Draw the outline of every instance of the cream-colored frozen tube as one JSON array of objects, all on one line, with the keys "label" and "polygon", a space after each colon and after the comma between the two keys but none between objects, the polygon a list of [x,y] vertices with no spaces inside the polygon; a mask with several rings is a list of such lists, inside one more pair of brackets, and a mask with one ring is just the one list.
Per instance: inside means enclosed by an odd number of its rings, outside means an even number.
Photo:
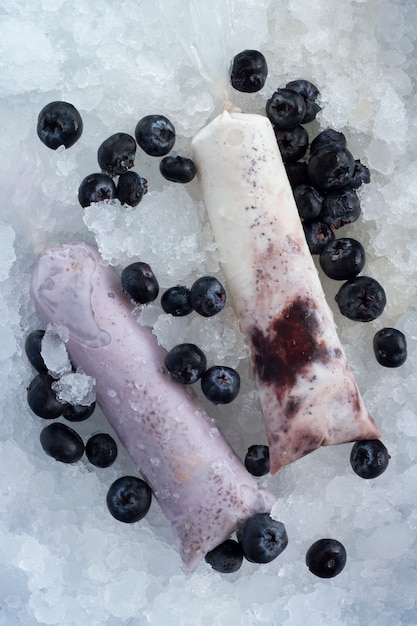
[{"label": "cream-colored frozen tube", "polygon": [[270,446],[271,473],[321,446],[368,438],[379,438],[381,434],[365,407],[337,334],[332,313],[326,301],[320,281],[305,239],[302,226],[271,124],[265,116],[225,111],[195,135],[192,142],[193,154],[207,211],[236,313],[251,349],[253,367]]},{"label": "cream-colored frozen tube", "polygon": [[73,364],[95,378],[97,399],[105,415],[123,443],[136,466],[150,486],[177,537],[181,556],[188,571],[192,570],[206,553],[221,543],[255,513],[269,512],[275,499],[270,493],[262,489],[248,472],[196,398],[182,385],[173,381],[164,370],[165,351],[159,345],[150,328],[140,326],[132,312],[132,302],[122,290],[120,277],[114,269],[104,264],[96,248],[84,243],[70,243],[46,250],[39,258],[32,275],[31,294],[37,309],[46,322],[53,322],[66,327],[69,334],[67,348]]}]

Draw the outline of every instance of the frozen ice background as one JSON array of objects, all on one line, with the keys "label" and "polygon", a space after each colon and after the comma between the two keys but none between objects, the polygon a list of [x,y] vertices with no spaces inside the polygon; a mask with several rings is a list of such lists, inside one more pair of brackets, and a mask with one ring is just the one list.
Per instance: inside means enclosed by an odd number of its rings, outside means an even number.
[{"label": "frozen ice background", "polygon": [[[417,8],[413,0],[347,0],[336,4],[331,0],[159,0],[112,2],[108,0],[2,0],[0,7],[0,357],[0,626],[158,625],[189,626],[299,626],[416,625],[417,539],[416,299],[417,281],[416,39]],[[342,233],[362,240],[368,254],[365,272],[382,282],[389,302],[381,319],[365,325],[343,319],[333,305],[337,284],[321,276],[342,339],[367,404],[384,432],[384,440],[392,457],[388,470],[375,481],[363,481],[352,472],[349,462],[351,444],[321,449],[262,482],[278,497],[274,512],[286,525],[290,545],[276,561],[263,567],[246,562],[235,575],[219,575],[203,562],[191,576],[184,575],[171,531],[155,502],[142,522],[128,526],[111,518],[104,503],[108,486],[119,476],[136,471],[122,449],[114,466],[100,471],[84,460],[74,465],[61,464],[43,454],[38,438],[45,422],[31,413],[26,403],[26,389],[34,374],[22,347],[29,331],[43,326],[28,296],[29,278],[37,254],[48,243],[79,239],[98,243],[104,258],[119,268],[135,259],[151,263],[163,289],[179,282],[189,284],[204,272],[222,276],[196,181],[184,186],[169,184],[159,176],[158,161],[138,152],[135,169],[149,181],[149,193],[135,210],[112,205],[82,210],[77,201],[77,187],[84,176],[97,170],[96,149],[107,136],[119,131],[133,133],[137,121],[147,113],[164,113],[174,122],[178,135],[176,150],[188,157],[192,134],[221,111],[225,69],[234,54],[245,48],[261,49],[269,62],[269,75],[264,89],[258,94],[233,94],[234,102],[247,112],[260,112],[275,88],[295,78],[308,78],[320,88],[324,107],[317,121],[308,126],[311,136],[329,126],[346,133],[350,150],[371,168],[372,183],[361,190],[363,217]],[[248,352],[230,307],[215,319],[169,319],[157,302],[140,313],[141,323],[150,324],[165,347],[190,339],[207,351],[209,361],[240,367],[244,389],[232,406],[209,409],[242,459],[249,444],[265,442],[265,434],[247,359]],[[84,136],[69,150],[50,151],[36,136],[36,118],[43,105],[58,98],[75,104],[84,119]],[[322,580],[312,576],[303,562],[310,543],[323,536],[342,540],[348,552],[348,565],[336,579]],[[374,361],[372,335],[382,326],[395,326],[407,334],[409,357],[397,370],[384,369]],[[98,410],[91,419],[74,426],[85,440],[95,432],[110,430]]]}]

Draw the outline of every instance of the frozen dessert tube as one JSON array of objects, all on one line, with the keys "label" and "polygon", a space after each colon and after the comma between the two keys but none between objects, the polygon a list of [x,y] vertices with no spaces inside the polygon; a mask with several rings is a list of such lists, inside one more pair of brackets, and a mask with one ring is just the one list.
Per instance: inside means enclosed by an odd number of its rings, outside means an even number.
[{"label": "frozen dessert tube", "polygon": [[191,571],[205,554],[222,542],[248,518],[257,512],[270,512],[274,500],[273,495],[258,486],[195,397],[182,385],[172,380],[164,370],[165,351],[158,344],[150,328],[140,326],[132,313],[132,303],[121,287],[120,277],[114,269],[104,264],[96,248],[84,243],[71,243],[46,250],[40,257],[32,274],[31,293],[37,309],[46,322],[53,322],[66,327],[69,335],[67,348],[74,365],[96,379],[97,401],[140,472],[148,483],[168,520],[179,543],[180,554],[187,570]]},{"label": "frozen dessert tube", "polygon": [[336,331],[335,324],[304,236],[302,226],[271,124],[265,116],[225,111],[195,135],[192,142],[193,154],[207,211],[236,313],[251,349],[253,367],[270,446],[271,473],[321,446],[368,438],[378,438],[382,435],[365,407]]}]

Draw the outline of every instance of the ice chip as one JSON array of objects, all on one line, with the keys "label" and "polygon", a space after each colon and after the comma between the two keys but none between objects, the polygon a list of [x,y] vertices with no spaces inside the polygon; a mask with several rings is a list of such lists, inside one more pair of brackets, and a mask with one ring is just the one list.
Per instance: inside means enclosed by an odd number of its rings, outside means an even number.
[{"label": "ice chip", "polygon": [[65,327],[50,323],[47,325],[44,336],[41,343],[41,355],[48,370],[54,378],[58,378],[72,371],[72,367],[66,347],[65,342],[65,336],[68,340],[68,332]]},{"label": "ice chip", "polygon": [[91,404],[96,400],[95,385],[95,379],[85,374],[82,370],[78,369],[76,373],[66,373],[57,381],[52,384],[53,389],[56,391],[58,399],[63,403],[69,403],[73,405],[89,406]]}]

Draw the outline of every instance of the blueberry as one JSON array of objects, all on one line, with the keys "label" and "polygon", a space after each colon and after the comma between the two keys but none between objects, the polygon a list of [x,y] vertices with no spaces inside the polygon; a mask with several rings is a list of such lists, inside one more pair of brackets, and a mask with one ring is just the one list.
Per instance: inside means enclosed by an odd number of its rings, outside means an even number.
[{"label": "blueberry", "polygon": [[344,134],[329,128],[319,133],[312,141],[310,147],[310,154],[312,154],[318,150],[330,148],[346,148],[346,138]]},{"label": "blueberry", "polygon": [[323,198],[315,188],[310,185],[304,184],[294,186],[293,193],[294,197],[300,217],[305,220],[313,220],[320,214],[323,202]]},{"label": "blueberry", "polygon": [[121,174],[134,166],[135,155],[136,151],[136,143],[134,138],[128,134],[124,133],[116,133],[106,139],[100,146],[97,154],[98,162],[102,170],[110,176],[113,177]]},{"label": "blueberry", "polygon": [[163,158],[161,161],[159,166],[160,172],[164,178],[172,182],[183,183],[188,183],[195,177],[196,171],[196,166],[192,160],[178,155],[171,155]]},{"label": "blueberry", "polygon": [[201,386],[204,394],[213,404],[227,404],[233,401],[238,395],[240,388],[240,377],[237,371],[232,368],[224,366],[212,366],[203,373],[201,379]]},{"label": "blueberry", "polygon": [[309,81],[304,79],[298,79],[287,83],[286,88],[297,92],[303,97],[305,104],[305,114],[301,122],[304,124],[313,121],[321,108],[317,101],[319,97],[319,91],[315,85]]},{"label": "blueberry", "polygon": [[311,545],[306,554],[306,563],[310,571],[315,575],[322,578],[332,578],[339,574],[345,566],[346,562],[346,551],[344,547],[338,540],[325,538],[317,541]]},{"label": "blueberry", "polygon": [[255,476],[265,476],[270,470],[270,461],[269,448],[267,445],[255,444],[249,447],[244,460],[245,466],[249,473]]},{"label": "blueberry", "polygon": [[172,378],[183,384],[193,384],[201,377],[206,368],[207,361],[204,353],[195,344],[187,343],[175,345],[168,353],[165,358],[165,365]]},{"label": "blueberry", "polygon": [[137,304],[146,304],[153,301],[157,298],[159,291],[159,286],[156,278],[151,268],[147,263],[141,262],[135,262],[123,269],[121,276],[121,282],[124,290]]},{"label": "blueberry", "polygon": [[97,433],[89,438],[86,444],[85,449],[86,455],[90,463],[100,468],[106,468],[112,465],[116,459],[117,455],[117,445],[114,439],[109,434],[103,433]]},{"label": "blueberry", "polygon": [[305,114],[305,103],[303,97],[295,91],[288,89],[282,88],[277,90],[267,102],[266,107],[266,115],[274,126],[280,129],[285,130],[293,129],[300,124]]},{"label": "blueberry", "polygon": [[320,218],[335,230],[349,223],[352,223],[358,219],[361,213],[360,201],[354,189],[344,189],[343,190],[335,191],[327,193],[324,198]]},{"label": "blueberry", "polygon": [[58,400],[55,392],[52,388],[52,383],[56,381],[47,373],[38,373],[30,384],[27,393],[27,399],[30,409],[38,416],[47,419],[54,419],[60,416],[64,409],[65,405]]},{"label": "blueberry", "polygon": [[66,404],[62,413],[62,416],[67,420],[71,422],[78,422],[83,421],[87,419],[92,415],[94,411],[96,406],[96,401],[87,406],[81,405],[76,405]]},{"label": "blueberry", "polygon": [[378,281],[368,276],[357,276],[343,284],[336,295],[335,299],[342,314],[352,320],[366,322],[372,321],[381,315],[386,305],[386,298],[384,290]]},{"label": "blueberry", "polygon": [[215,570],[222,573],[232,573],[238,571],[242,564],[243,558],[243,553],[239,543],[233,539],[228,539],[206,554],[205,561]]},{"label": "blueberry", "polygon": [[108,200],[113,200],[116,196],[116,187],[111,177],[103,173],[93,173],[84,178],[79,187],[78,194],[78,199],[82,207],[90,206],[93,203]]},{"label": "blueberry", "polygon": [[136,172],[128,171],[121,174],[119,177],[116,190],[116,198],[122,203],[134,207],[138,205],[147,192],[148,188],[147,180],[141,177]]},{"label": "blueberry", "polygon": [[42,447],[47,454],[58,461],[66,463],[73,463],[78,461],[82,456],[84,452],[84,445],[82,439],[74,430],[62,423],[53,423],[43,429],[40,434],[40,440]]},{"label": "blueberry", "polygon": [[326,223],[319,219],[308,221],[304,221],[303,226],[305,236],[311,254],[320,254],[327,244],[335,239],[334,231]]},{"label": "blueberry", "polygon": [[267,77],[268,71],[266,60],[263,54],[256,50],[244,50],[236,55],[233,60],[231,71],[230,79],[232,87],[241,92],[252,93],[260,91],[265,83]]},{"label": "blueberry", "polygon": [[286,547],[288,543],[288,539],[284,524],[271,518],[269,514],[265,513],[258,513],[249,518],[242,529],[238,533],[238,539],[246,559],[252,562],[259,563],[268,563],[275,559]]},{"label": "blueberry", "polygon": [[151,503],[152,497],[152,493],[148,484],[139,478],[132,476],[123,476],[113,482],[108,491],[106,500],[109,511],[113,517],[119,521],[127,523],[133,523],[141,520],[148,513]]},{"label": "blueberry", "polygon": [[348,280],[358,275],[362,270],[365,264],[365,250],[360,242],[352,238],[340,238],[328,243],[321,253],[319,259],[320,265],[326,275],[335,280]]},{"label": "blueberry", "polygon": [[407,344],[405,335],[400,331],[394,328],[383,328],[376,333],[373,340],[373,347],[376,359],[382,366],[393,368],[401,366],[407,360]]},{"label": "blueberry", "polygon": [[226,301],[226,293],[224,288],[220,282],[215,277],[209,276],[203,276],[196,280],[191,287],[191,303],[194,310],[199,314],[205,317],[210,317],[218,313],[224,308]]},{"label": "blueberry", "polygon": [[156,114],[146,116],[139,121],[136,126],[135,133],[136,140],[138,144],[148,155],[155,156],[163,156],[169,153],[173,147],[175,142],[175,129],[171,121],[162,115]]},{"label": "blueberry", "polygon": [[294,163],[289,163],[285,164],[286,173],[291,187],[294,188],[299,185],[312,185],[308,175],[307,163],[303,162],[296,162]]},{"label": "blueberry", "polygon": [[46,105],[39,114],[37,125],[37,133],[41,141],[49,148],[55,150],[63,144],[67,149],[73,145],[81,137],[83,129],[83,123],[80,115],[76,108],[71,104],[63,101],[55,101]]},{"label": "blueberry", "polygon": [[367,479],[373,479],[381,475],[388,467],[390,457],[387,449],[383,443],[379,440],[363,440],[355,443],[352,448],[350,457],[350,461],[353,471],[362,478]]},{"label": "blueberry", "polygon": [[274,127],[274,131],[278,144],[282,158],[284,163],[294,162],[303,157],[307,150],[308,146],[308,132],[301,126],[299,125],[292,129],[284,130]]},{"label": "blueberry", "polygon": [[320,149],[311,154],[308,163],[308,173],[313,185],[319,189],[328,190],[333,190],[340,189],[346,186],[354,174],[355,164],[353,156],[346,148],[335,146],[328,146]]},{"label": "blueberry", "polygon": [[363,184],[370,184],[370,172],[367,166],[361,163],[360,160],[355,160],[354,172],[351,178],[348,182],[348,186],[353,189],[357,189]]},{"label": "blueberry", "polygon": [[33,367],[40,373],[48,371],[41,354],[42,340],[44,336],[45,332],[44,330],[33,330],[27,337],[25,343],[25,351],[28,358]]},{"label": "blueberry", "polygon": [[192,312],[193,308],[191,302],[191,292],[186,286],[177,285],[166,290],[161,297],[161,305],[164,312],[176,316],[185,316]]}]

